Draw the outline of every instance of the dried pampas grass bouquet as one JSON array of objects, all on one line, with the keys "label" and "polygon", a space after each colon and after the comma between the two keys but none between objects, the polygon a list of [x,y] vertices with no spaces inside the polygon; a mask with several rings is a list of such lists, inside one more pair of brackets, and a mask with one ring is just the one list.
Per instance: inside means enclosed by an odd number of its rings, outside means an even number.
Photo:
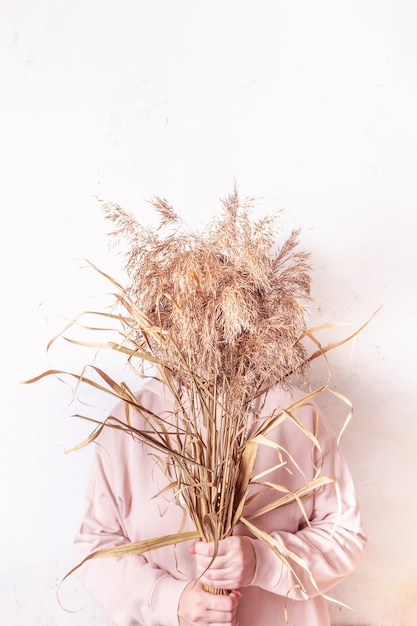
[{"label": "dried pampas grass bouquet", "polygon": [[[276,385],[290,388],[294,376],[303,378],[312,360],[340,343],[323,347],[306,327],[306,306],[310,291],[310,270],[307,254],[298,248],[298,231],[293,231],[280,247],[276,248],[277,216],[251,220],[252,200],[240,201],[236,186],[234,192],[222,201],[222,212],[199,232],[189,230],[165,199],[156,198],[151,202],[160,219],[156,228],[145,227],[118,205],[106,203],[102,205],[105,217],[112,225],[111,239],[118,244],[127,242],[125,267],[129,283],[123,286],[96,268],[116,289],[117,307],[111,312],[87,312],[114,326],[119,340],[103,344],[69,339],[74,343],[111,349],[124,356],[140,378],[144,375],[142,364],[149,363],[172,395],[175,408],[170,418],[153,414],[139,404],[135,390],[90,364],[80,375],[69,373],[81,385],[90,385],[121,400],[127,409],[125,422],[110,416],[103,422],[79,415],[96,423],[92,435],[77,448],[92,442],[103,428],[116,428],[147,444],[176,477],[170,479],[172,497],[194,522],[195,532],[183,532],[93,553],[89,558],[135,554],[195,537],[216,542],[232,534],[237,522],[245,524],[254,535],[269,545],[291,570],[290,556],[270,537],[243,516],[257,450],[267,434],[284,419],[295,419],[292,412],[326,387],[311,392],[292,406],[261,418],[253,412],[254,400]],[[317,477],[295,493],[273,500],[270,509],[302,500],[331,479],[317,473]],[[146,427],[142,431],[133,427],[129,415],[132,410],[143,416]],[[304,343],[307,337],[313,341],[316,351],[308,356]],[[69,327],[82,325],[83,314],[59,335],[65,337]],[[51,369],[32,380],[57,373]],[[87,328],[93,333],[98,328],[90,323]],[[258,486],[263,480],[256,476]]]}]

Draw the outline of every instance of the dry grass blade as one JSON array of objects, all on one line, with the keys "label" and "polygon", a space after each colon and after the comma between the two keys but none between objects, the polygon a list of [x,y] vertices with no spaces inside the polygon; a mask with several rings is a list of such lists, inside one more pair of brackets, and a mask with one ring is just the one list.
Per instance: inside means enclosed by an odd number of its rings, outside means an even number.
[{"label": "dry grass blade", "polygon": [[309,356],[308,361],[310,362],[319,357],[324,356],[328,352],[352,340],[370,323],[377,313],[381,310],[382,306],[380,306],[358,329],[341,340],[331,343],[324,347],[319,343],[316,337],[316,333],[320,330],[337,326],[341,324],[327,324],[311,329],[303,334],[300,340],[308,336],[320,348],[315,352]]},{"label": "dry grass blade", "polygon": [[268,487],[272,490],[284,492],[286,495],[271,502],[267,505],[260,507],[253,513],[246,516],[246,519],[251,520],[255,519],[278,508],[285,506],[294,502],[296,502],[303,513],[307,523],[309,522],[305,514],[302,502],[304,498],[313,496],[320,488],[327,484],[335,484],[334,479],[327,476],[321,476],[307,483],[295,491],[291,491],[284,486],[266,482],[263,482],[262,485]]},{"label": "dry grass blade", "polygon": [[240,469],[236,479],[236,484],[234,490],[233,519],[231,525],[233,529],[239,521],[247,500],[248,486],[251,479],[258,449],[258,445],[256,441],[249,439],[243,451]]},{"label": "dry grass blade", "polygon": [[295,580],[301,593],[306,600],[309,596],[309,595],[304,585],[291,564],[292,561],[300,566],[307,573],[313,588],[319,593],[320,593],[316,583],[313,578],[306,563],[293,552],[289,550],[280,542],[274,537],[259,528],[253,524],[245,517],[241,517],[241,522],[252,534],[255,537],[267,545],[284,564],[288,572]]},{"label": "dry grass blade", "polygon": [[141,555],[152,550],[159,549],[163,547],[176,545],[180,543],[201,538],[197,531],[190,531],[181,533],[173,534],[141,541],[133,542],[112,547],[105,549],[98,550],[90,554],[69,571],[61,580],[60,585],[72,574],[80,568],[83,564],[92,559],[103,558],[109,558],[124,557],[137,555]]}]

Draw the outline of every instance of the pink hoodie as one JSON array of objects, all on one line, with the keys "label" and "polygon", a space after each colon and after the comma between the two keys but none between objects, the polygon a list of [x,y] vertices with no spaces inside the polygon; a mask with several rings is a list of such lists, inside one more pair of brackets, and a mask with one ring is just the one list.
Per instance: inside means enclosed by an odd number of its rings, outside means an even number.
[{"label": "pink hoodie", "polygon": [[[322,467],[321,474],[336,479],[341,498],[337,498],[334,485],[328,483],[302,502],[309,521],[308,525],[299,506],[293,503],[254,519],[255,524],[272,535],[304,561],[319,590],[312,584],[306,569],[295,563],[291,563],[309,593],[309,600],[303,598],[287,568],[268,546],[252,537],[257,559],[257,567],[251,586],[243,588],[238,610],[239,626],[326,626],[330,625],[326,598],[322,595],[338,583],[357,566],[366,543],[352,480],[331,430],[320,416],[317,433],[321,452],[292,420],[287,419],[268,436],[290,453],[283,455],[288,464],[268,474],[267,480],[295,490],[314,478],[314,464]],[[99,437],[86,496],[86,511],[75,540],[76,563],[95,550],[180,531],[183,513],[180,507],[171,502],[169,493],[157,495],[168,482],[158,463],[155,452],[125,433],[105,427]],[[151,551],[144,556],[90,559],[77,571],[85,584],[111,617],[115,626],[178,626],[177,610],[180,597],[189,581],[196,578],[193,555],[188,552],[186,543]],[[151,380],[137,393],[141,403],[157,414],[172,409],[172,401],[160,382]],[[277,407],[286,408],[304,395],[296,389],[291,395],[279,388],[268,394],[264,407],[265,416]],[[277,453],[274,448],[260,445],[254,470],[255,474],[277,465]],[[317,432],[316,411],[311,404],[296,411],[296,416],[312,432]],[[278,495],[269,492],[256,499],[256,508]],[[112,415],[125,421],[124,407],[119,403]],[[140,427],[143,418],[133,414],[130,419]],[[245,527],[237,526],[236,534],[249,534]],[[188,520],[184,530],[195,530]]]}]

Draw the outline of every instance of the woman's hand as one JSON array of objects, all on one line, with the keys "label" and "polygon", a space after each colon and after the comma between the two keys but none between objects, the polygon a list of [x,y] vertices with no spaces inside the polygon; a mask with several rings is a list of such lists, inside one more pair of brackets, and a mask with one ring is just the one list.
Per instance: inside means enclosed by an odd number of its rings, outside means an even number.
[{"label": "woman's hand", "polygon": [[232,591],[227,595],[217,595],[206,591],[200,581],[193,581],[186,586],[181,596],[178,609],[178,616],[179,626],[193,626],[196,624],[200,626],[237,626],[236,612],[239,600],[241,596],[240,591]]},{"label": "woman's hand", "polygon": [[195,553],[198,570],[201,575],[199,579],[202,583],[216,588],[229,590],[236,589],[250,585],[253,579],[255,573],[256,561],[255,553],[252,542],[248,537],[242,536],[231,536],[218,542],[216,557],[213,559],[215,552],[215,545],[213,541],[207,543],[199,541],[192,545],[191,551]]}]

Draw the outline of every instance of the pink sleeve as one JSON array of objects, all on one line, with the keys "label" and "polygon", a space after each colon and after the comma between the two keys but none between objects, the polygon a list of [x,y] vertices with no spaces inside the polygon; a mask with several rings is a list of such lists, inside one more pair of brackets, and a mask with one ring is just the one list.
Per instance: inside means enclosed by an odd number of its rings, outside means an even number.
[{"label": "pink sleeve", "polygon": [[[187,583],[176,579],[141,556],[129,556],[118,558],[102,558],[89,560],[78,569],[77,573],[86,586],[108,614],[116,626],[178,626],[177,612],[179,599]],[[111,487],[112,483],[112,470],[108,461],[109,455],[104,453],[102,446],[97,444],[86,499],[86,510],[80,527],[75,538],[75,555],[77,563],[96,550],[128,543],[116,498]]]},{"label": "pink sleeve", "polygon": [[254,538],[253,542],[257,558],[257,567],[252,584],[276,594],[302,600],[306,598],[300,592],[297,576],[311,598],[329,590],[355,569],[359,562],[366,543],[366,537],[362,527],[359,509],[351,476],[330,429],[323,422],[328,448],[323,460],[322,474],[335,478],[339,492],[339,499],[333,484],[324,485],[314,496],[313,510],[310,519],[310,525],[305,524],[298,532],[292,533],[278,530],[272,533],[281,545],[302,559],[304,566],[290,560],[296,576],[292,575],[282,563],[277,563],[277,558],[269,547]]}]

